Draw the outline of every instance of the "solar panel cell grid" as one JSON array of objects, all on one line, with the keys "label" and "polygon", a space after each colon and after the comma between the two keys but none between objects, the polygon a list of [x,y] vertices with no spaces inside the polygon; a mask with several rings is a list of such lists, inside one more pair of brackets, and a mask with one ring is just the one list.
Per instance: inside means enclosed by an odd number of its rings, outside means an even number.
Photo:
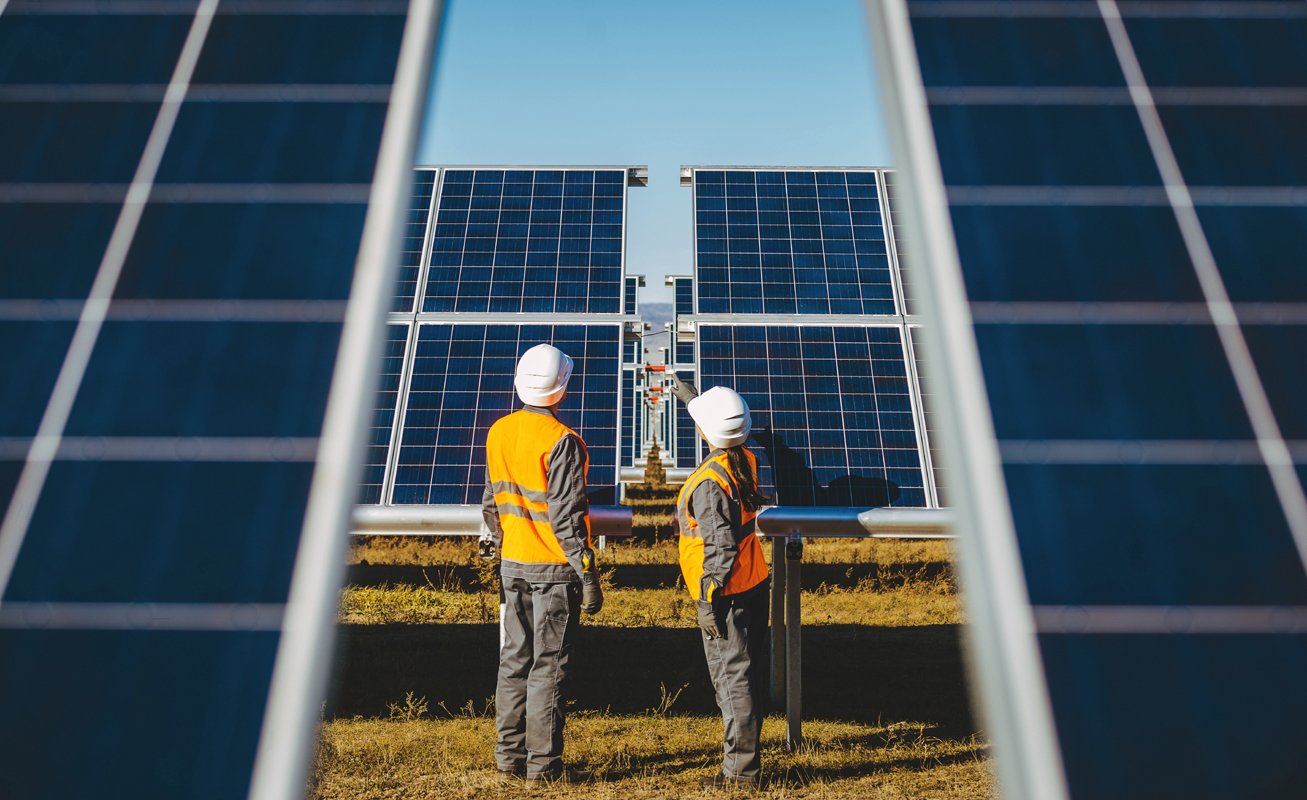
[{"label": "solar panel cell grid", "polygon": [[388,325],[379,387],[364,461],[364,475],[361,485],[359,503],[380,503],[383,496],[383,485],[388,462],[395,416],[400,392],[404,358],[410,325]]},{"label": "solar panel cell grid", "polygon": [[[1014,531],[1037,624],[1059,748],[1071,797],[1291,796],[1304,780],[1302,739],[1281,723],[1307,704],[1299,676],[1307,662],[1301,635],[1275,636],[1307,603],[1300,493],[1277,450],[1300,462],[1303,338],[1296,324],[1304,297],[1301,186],[1307,183],[1301,89],[1307,79],[1307,19],[1298,3],[914,4],[912,26],[938,149],[942,171],[995,425]],[[1269,731],[1271,749],[1211,745],[1234,728]],[[1162,127],[1143,136],[1154,110],[1125,88],[1136,57]],[[1060,765],[1019,753],[1012,763],[1033,787]],[[1220,310],[1227,290],[1242,328],[1211,326],[1205,302]],[[1199,225],[1179,231],[1194,220],[1177,187],[1182,180],[1192,195]],[[1205,273],[1208,244],[1225,289]],[[1259,414],[1264,389],[1274,419]],[[1172,191],[1158,191],[1164,169]],[[1240,353],[1245,338],[1253,363]]]},{"label": "solar panel cell grid", "polygon": [[625,173],[621,170],[456,170],[446,170],[438,202],[438,213],[423,310],[429,312],[536,312],[617,313],[621,312],[623,219],[625,195]]},{"label": "solar panel cell grid", "polygon": [[399,312],[408,312],[413,310],[415,302],[431,212],[432,198],[438,173],[434,170],[415,170],[409,205],[408,215],[404,230],[398,275],[396,294],[392,311]]},{"label": "solar panel cell grid", "polygon": [[615,325],[476,325],[422,324],[419,329],[392,495],[393,503],[479,503],[484,483],[484,442],[487,429],[499,418],[521,407],[512,386],[516,362],[524,351],[541,342],[553,343],[575,360],[568,397],[559,408],[559,419],[574,428],[587,444],[590,461],[589,481],[591,502],[601,505],[615,503],[619,376],[619,327]]},{"label": "solar panel cell grid", "polygon": [[857,314],[894,314],[895,304],[874,172],[697,170],[694,182],[696,222],[698,313]]},{"label": "solar panel cell grid", "polygon": [[674,282],[674,310],[677,315],[689,315],[694,313],[693,280],[687,277],[677,277]]},{"label": "solar panel cell grid", "polygon": [[778,504],[805,505],[922,507],[927,504],[900,331],[890,327],[820,326],[702,326],[700,330],[700,363],[701,389],[727,384],[744,396],[754,415],[753,443],[765,453],[759,484],[776,495]]},{"label": "solar panel cell grid", "polygon": [[630,315],[636,314],[638,309],[637,299],[638,287],[638,279],[633,277],[627,277],[625,280],[624,313]]},{"label": "solar panel cell grid", "polygon": [[[0,556],[0,719],[0,793],[17,797],[232,797],[248,795],[278,643],[313,639],[313,623],[279,630],[304,604],[286,602],[311,492],[319,452],[327,393],[337,366],[341,307],[350,295],[365,213],[378,153],[406,12],[318,15],[320,4],[280,4],[286,13],[266,14],[267,4],[220,3],[210,26],[211,3],[39,3],[16,0],[0,8],[0,237],[4,250],[0,299],[65,302],[0,307],[0,340],[18,384],[0,389],[0,435],[16,437],[0,463],[0,506],[6,509]],[[63,438],[54,459],[14,463],[45,414],[44,434]],[[315,713],[310,693],[280,698],[285,730],[297,734]],[[119,212],[128,186],[139,175],[150,198],[140,219]],[[113,298],[100,325],[101,295],[84,306],[99,271]],[[175,122],[160,110],[166,86],[183,93]],[[68,365],[59,392],[73,407],[65,424],[53,391],[60,365]],[[115,224],[128,247],[120,276],[118,250],[105,252]],[[57,721],[95,708],[99,724],[70,727]],[[410,86],[394,98],[410,114],[421,87]],[[153,131],[163,148],[158,170],[144,148]],[[67,349],[76,325],[88,349]],[[184,630],[147,630],[161,617]]]}]

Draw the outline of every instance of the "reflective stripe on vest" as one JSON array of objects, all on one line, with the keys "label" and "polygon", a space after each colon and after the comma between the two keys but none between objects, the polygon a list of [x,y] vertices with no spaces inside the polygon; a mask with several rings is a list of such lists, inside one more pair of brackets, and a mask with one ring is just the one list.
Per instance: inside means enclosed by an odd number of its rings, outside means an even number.
[{"label": "reflective stripe on vest", "polygon": [[[731,523],[738,548],[736,561],[729,574],[725,585],[716,591],[722,595],[735,594],[752,588],[768,577],[769,572],[760,543],[754,534],[757,513],[744,509],[734,478],[729,469],[727,456],[724,452],[705,461],[688,479],[678,495],[677,512],[680,533],[679,542],[680,563],[687,588],[693,599],[700,600],[704,557],[704,540],[698,530],[698,523],[689,513],[689,499],[697,486],[705,480],[711,480],[721,486],[726,493],[732,510]],[[751,468],[756,476],[756,458],[746,448],[745,452]]]},{"label": "reflective stripe on vest", "polygon": [[[576,434],[570,428],[551,416],[523,409],[500,419],[488,431],[486,445],[488,475],[503,530],[502,557],[507,560],[528,564],[566,564],[567,560],[553,531],[549,516],[547,479],[550,453],[563,437]],[[583,467],[588,470],[588,453]],[[586,518],[587,540],[590,521]]]}]

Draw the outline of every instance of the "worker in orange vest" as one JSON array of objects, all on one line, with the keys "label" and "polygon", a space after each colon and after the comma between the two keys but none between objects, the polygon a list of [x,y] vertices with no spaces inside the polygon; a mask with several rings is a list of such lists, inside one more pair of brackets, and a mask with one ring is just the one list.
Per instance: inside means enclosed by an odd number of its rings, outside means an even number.
[{"label": "worker in orange vest", "polygon": [[764,500],[757,490],[757,458],[744,446],[752,428],[748,406],[740,395],[727,387],[714,387],[701,394],[674,375],[675,395],[683,401],[700,434],[714,449],[684,483],[677,500],[681,570],[691,597],[695,600],[709,672],[725,727],[723,764],[719,773],[702,781],[704,786],[757,786],[760,772],[759,742],[763,720],[768,661],[769,570],[755,532],[755,517]]},{"label": "worker in orange vest", "polygon": [[496,693],[497,741],[495,755],[499,772],[535,783],[563,778],[564,701],[579,611],[598,614],[603,602],[590,535],[589,506],[586,492],[587,448],[578,434],[556,418],[555,408],[564,397],[574,364],[571,358],[550,344],[540,344],[528,350],[518,362],[514,384],[525,407],[496,421],[487,432],[487,475],[483,501],[483,556],[500,549],[502,594],[500,663]]}]

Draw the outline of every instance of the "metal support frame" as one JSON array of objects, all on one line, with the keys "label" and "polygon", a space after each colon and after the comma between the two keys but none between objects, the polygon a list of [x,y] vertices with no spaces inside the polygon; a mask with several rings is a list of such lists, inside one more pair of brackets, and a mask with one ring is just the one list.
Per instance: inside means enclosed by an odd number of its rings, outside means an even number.
[{"label": "metal support frame", "polygon": [[954,519],[952,510],[933,508],[919,509],[819,507],[766,507],[758,514],[757,536],[771,539],[772,572],[770,605],[771,627],[770,697],[774,708],[784,707],[786,718],[786,748],[792,751],[802,747],[802,630],[801,607],[803,538],[856,538],[951,539]]},{"label": "metal support frame", "polygon": [[[447,505],[371,505],[355,506],[352,518],[351,535],[479,536],[482,529],[482,507],[478,504],[451,504]],[[628,506],[591,506],[590,511],[591,534],[603,537],[622,537],[631,535],[632,511]]]},{"label": "metal support frame", "polygon": [[[764,507],[757,518],[757,536],[771,539],[772,570],[770,603],[771,633],[770,697],[774,707],[784,707],[786,715],[786,747],[792,751],[802,746],[802,633],[801,606],[803,538],[865,538],[952,539],[953,513],[948,509],[809,507]],[[481,532],[481,505],[424,505],[358,506],[353,510],[352,535],[411,535],[476,536]],[[603,537],[631,535],[632,511],[628,506],[592,506],[590,512],[592,534]]]}]

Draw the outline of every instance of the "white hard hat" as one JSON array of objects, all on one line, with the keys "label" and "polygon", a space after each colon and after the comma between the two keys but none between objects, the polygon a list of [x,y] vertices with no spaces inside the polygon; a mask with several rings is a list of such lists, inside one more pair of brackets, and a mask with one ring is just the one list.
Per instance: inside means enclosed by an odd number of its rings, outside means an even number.
[{"label": "white hard hat", "polygon": [[552,345],[539,344],[526,351],[517,364],[514,384],[519,398],[526,404],[537,406],[554,406],[561,400],[573,370],[573,359]]},{"label": "white hard hat", "polygon": [[747,440],[751,430],[751,418],[748,406],[742,397],[730,388],[718,386],[709,389],[687,403],[687,410],[709,443],[716,447],[727,448],[742,444]]}]

